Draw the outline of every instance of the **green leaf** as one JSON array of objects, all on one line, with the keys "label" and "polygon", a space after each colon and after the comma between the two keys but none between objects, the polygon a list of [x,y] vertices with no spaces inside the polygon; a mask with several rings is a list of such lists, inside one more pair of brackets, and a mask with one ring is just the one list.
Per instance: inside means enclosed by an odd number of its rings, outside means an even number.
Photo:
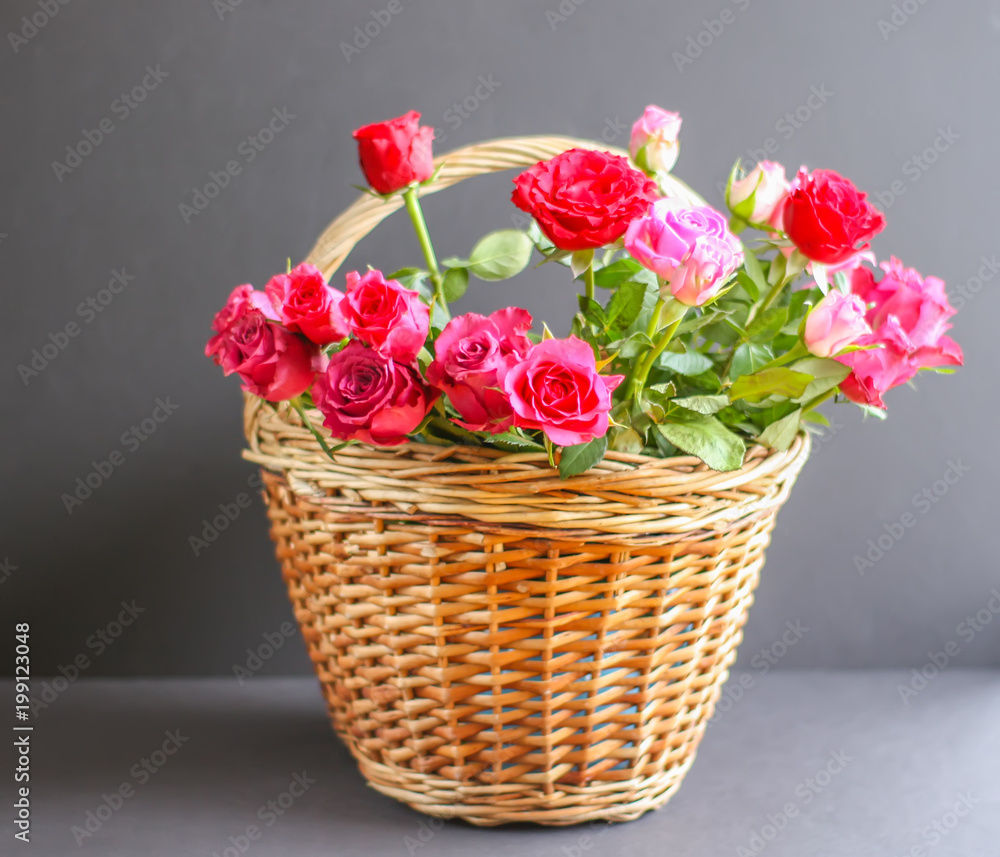
[{"label": "green leaf", "polygon": [[747,328],[747,332],[752,339],[758,342],[766,342],[775,337],[781,330],[787,321],[788,307],[770,307],[755,317]]},{"label": "green leaf", "polygon": [[653,347],[652,340],[644,333],[635,333],[619,344],[612,344],[611,349],[618,351],[618,356],[623,359],[631,359],[646,352]]},{"label": "green leaf", "polygon": [[812,380],[799,397],[803,402],[828,391],[843,381],[851,373],[849,367],[835,360],[824,358],[809,357],[791,364],[794,370],[813,376]]},{"label": "green leaf", "polygon": [[467,267],[470,263],[468,259],[464,259],[459,257],[452,256],[443,259],[441,263],[443,267],[452,268],[462,268]]},{"label": "green leaf", "polygon": [[753,299],[757,301],[760,292],[765,291],[767,287],[767,281],[759,261],[751,250],[744,245],[744,262],[743,269],[756,288],[757,294],[752,295]]},{"label": "green leaf", "polygon": [[608,440],[606,434],[604,437],[596,438],[588,443],[571,446],[563,448],[559,463],[560,477],[564,479],[584,472],[594,466],[602,460],[607,450]]},{"label": "green leaf", "polygon": [[645,295],[647,288],[645,284],[633,281],[626,281],[620,285],[607,306],[605,330],[609,332],[621,332],[628,328],[636,319],[642,310]]},{"label": "green leaf", "polygon": [[546,447],[527,437],[511,431],[496,434],[487,438],[487,442],[500,448],[511,451],[521,451],[544,452]]},{"label": "green leaf", "polygon": [[387,280],[399,280],[403,278],[411,278],[418,275],[425,275],[428,273],[422,269],[414,267],[406,267],[397,270],[386,277]]},{"label": "green leaf", "polygon": [[481,280],[494,281],[510,278],[524,270],[530,260],[533,244],[526,233],[512,229],[505,229],[488,234],[477,243],[470,254],[468,269]]},{"label": "green leaf", "polygon": [[625,281],[632,280],[644,283],[648,285],[657,285],[655,275],[630,258],[622,258],[605,267],[595,271],[595,286],[611,289],[619,287]]},{"label": "green leaf", "polygon": [[814,376],[783,367],[773,367],[751,374],[741,375],[732,384],[729,393],[732,400],[746,399],[750,401],[759,401],[770,396],[779,396],[791,399],[801,397]]},{"label": "green leaf", "polygon": [[872,417],[881,421],[885,420],[887,415],[885,410],[877,407],[866,405],[858,405],[864,413],[866,417]]},{"label": "green leaf", "polygon": [[[721,471],[737,470],[742,466],[745,453],[744,441],[737,435],[729,430],[714,417],[689,412],[681,420],[664,423],[656,426],[660,433],[675,447],[698,457],[714,470]],[[684,412],[677,412],[673,417]]]},{"label": "green leaf", "polygon": [[700,374],[711,368],[713,364],[710,358],[696,351],[686,351],[682,353],[675,353],[666,351],[658,359],[658,365],[664,368],[669,369],[679,374],[691,376]]},{"label": "green leaf", "polygon": [[571,270],[575,278],[581,276],[593,263],[594,253],[594,249],[586,249],[573,252],[570,262]]},{"label": "green leaf", "polygon": [[444,329],[450,319],[450,316],[446,308],[437,300],[433,305],[430,315],[430,327],[439,332]]},{"label": "green leaf", "polygon": [[607,318],[604,310],[599,303],[583,294],[578,294],[578,301],[580,309],[587,321],[599,328],[607,329]]},{"label": "green leaf", "polygon": [[742,375],[751,374],[760,369],[774,357],[771,352],[765,345],[745,342],[737,346],[730,368],[730,377],[735,379]]},{"label": "green leaf", "polygon": [[680,398],[676,398],[672,400],[672,404],[706,415],[711,415],[716,413],[729,405],[729,397],[725,395],[697,395]]},{"label": "green leaf", "polygon": [[759,287],[749,275],[743,270],[737,271],[737,280],[747,293],[751,300],[755,302],[759,299]]},{"label": "green leaf", "polygon": [[444,275],[442,287],[445,300],[450,303],[459,300],[467,291],[469,280],[469,270],[463,267],[455,267],[448,270]]},{"label": "green leaf", "polygon": [[757,440],[774,449],[782,451],[787,450],[791,445],[798,431],[802,414],[802,409],[798,409],[766,427]]},{"label": "green leaf", "polygon": [[708,325],[721,321],[724,317],[730,314],[730,310],[721,310],[713,308],[711,309],[701,309],[702,315],[698,316],[693,316],[684,320],[677,329],[675,336],[679,337]]}]

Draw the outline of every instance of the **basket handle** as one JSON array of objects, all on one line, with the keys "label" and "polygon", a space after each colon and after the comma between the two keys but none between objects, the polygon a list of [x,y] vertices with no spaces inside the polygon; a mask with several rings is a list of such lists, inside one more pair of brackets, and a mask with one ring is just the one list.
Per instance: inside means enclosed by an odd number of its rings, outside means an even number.
[{"label": "basket handle", "polygon": [[[560,136],[533,136],[504,138],[466,146],[436,158],[435,164],[440,170],[433,182],[421,188],[421,196],[435,193],[470,177],[520,167],[527,167],[573,148],[599,149],[627,157],[628,152],[593,141]],[[380,222],[404,204],[401,195],[397,194],[385,200],[364,194],[330,223],[317,240],[305,261],[316,265],[328,279],[337,270],[359,241],[375,228]],[[693,204],[704,204],[703,200],[681,181],[669,175],[660,182],[669,195],[681,197]]]}]

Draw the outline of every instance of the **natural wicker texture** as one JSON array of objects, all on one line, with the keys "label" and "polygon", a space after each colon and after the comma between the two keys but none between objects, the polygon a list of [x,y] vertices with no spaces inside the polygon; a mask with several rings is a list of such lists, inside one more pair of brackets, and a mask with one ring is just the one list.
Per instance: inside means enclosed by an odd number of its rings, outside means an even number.
[{"label": "natural wicker texture", "polygon": [[[373,787],[426,813],[486,825],[515,821],[560,825],[598,819],[623,822],[664,804],[688,770],[735,654],[777,512],[809,453],[805,435],[785,453],[752,448],[741,471],[719,474],[692,457],[662,459],[612,453],[593,471],[562,481],[543,455],[412,444],[390,450],[350,445],[328,458],[293,410],[246,396],[247,458],[263,467],[272,533],[292,602],[338,732]],[[561,137],[489,142],[444,156],[439,187],[478,173],[531,163],[583,142]],[[362,197],[323,234],[309,258],[329,275],[356,242],[399,204]]]}]

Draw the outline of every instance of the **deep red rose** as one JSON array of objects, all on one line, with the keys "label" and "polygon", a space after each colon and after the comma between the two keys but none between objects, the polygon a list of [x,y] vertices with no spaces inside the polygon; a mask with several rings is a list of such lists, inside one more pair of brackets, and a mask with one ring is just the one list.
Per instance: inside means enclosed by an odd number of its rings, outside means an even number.
[{"label": "deep red rose", "polygon": [[317,372],[325,368],[325,358],[314,343],[267,319],[262,311],[247,306],[237,319],[210,340],[206,347],[206,354],[222,367],[226,376],[236,373],[241,377],[243,389],[269,401],[283,401],[300,395],[312,384]]},{"label": "deep red rose", "polygon": [[432,153],[433,127],[419,125],[420,113],[411,110],[403,116],[384,122],[374,123],[355,130],[352,135],[358,142],[360,165],[370,186],[379,194],[390,194],[414,182],[422,182],[431,176],[434,170]]},{"label": "deep red rose", "polygon": [[517,177],[512,198],[514,204],[534,217],[542,231],[558,249],[573,251],[595,248],[612,243],[622,236],[631,221],[643,215],[657,196],[657,184],[629,165],[627,159],[610,153],[584,149],[571,149],[547,161],[540,162]]},{"label": "deep red rose", "polygon": [[866,200],[866,194],[858,190],[851,181],[830,170],[816,169],[810,175],[803,166],[799,171],[783,209],[783,226],[788,237],[807,258],[823,264],[838,264],[869,246],[867,242],[885,227],[884,216]]},{"label": "deep red rose", "polygon": [[291,331],[301,333],[317,344],[324,345],[339,341],[348,335],[348,330],[340,309],[340,303],[344,297],[343,293],[327,284],[321,272],[312,264],[302,263],[287,274],[279,274],[272,278],[266,286],[265,290],[281,320]]},{"label": "deep red rose", "polygon": [[331,356],[327,369],[316,381],[313,390],[313,400],[324,416],[324,424],[335,438],[342,440],[355,440],[379,446],[399,445],[421,423],[439,394],[426,386],[416,370],[356,341],[351,341],[345,348]]}]

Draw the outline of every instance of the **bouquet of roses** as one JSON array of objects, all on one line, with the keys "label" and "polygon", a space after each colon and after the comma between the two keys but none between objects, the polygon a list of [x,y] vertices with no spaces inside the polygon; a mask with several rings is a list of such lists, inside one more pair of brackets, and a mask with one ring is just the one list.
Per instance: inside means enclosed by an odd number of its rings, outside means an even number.
[{"label": "bouquet of roses", "polygon": [[[515,179],[512,202],[534,219],[528,230],[502,229],[483,237],[465,258],[437,259],[419,203],[420,187],[434,180],[431,127],[420,126],[417,112],[354,131],[369,192],[388,198],[401,193],[423,252],[424,264],[385,275],[378,269],[351,272],[335,286],[313,265],[302,264],[272,278],[263,291],[241,284],[216,316],[206,354],[243,381],[243,389],[269,402],[288,401],[330,456],[348,442],[395,446],[410,439],[435,444],[486,445],[513,452],[545,452],[564,478],[596,465],[609,450],[662,457],[688,453],[719,471],[741,467],[748,442],[786,450],[800,430],[827,423],[816,407],[835,395],[856,403],[871,415],[884,416],[884,393],[927,369],[946,373],[963,361],[960,347],[946,335],[952,313],[943,282],[890,259],[877,277],[868,241],[884,227],[884,217],[850,181],[829,170],[800,171],[790,182],[782,165],[764,160],[745,173],[737,161],[725,190],[729,215],[670,193],[677,180],[665,181],[678,156],[679,115],[650,106],[632,128],[629,157],[577,147],[530,168]],[[545,324],[536,332],[529,312],[513,306],[489,315],[450,313],[473,277],[494,282],[523,272],[536,251],[543,262],[565,265],[581,287],[569,337],[556,339]],[[329,438],[308,417],[314,407],[321,413]]]}]

